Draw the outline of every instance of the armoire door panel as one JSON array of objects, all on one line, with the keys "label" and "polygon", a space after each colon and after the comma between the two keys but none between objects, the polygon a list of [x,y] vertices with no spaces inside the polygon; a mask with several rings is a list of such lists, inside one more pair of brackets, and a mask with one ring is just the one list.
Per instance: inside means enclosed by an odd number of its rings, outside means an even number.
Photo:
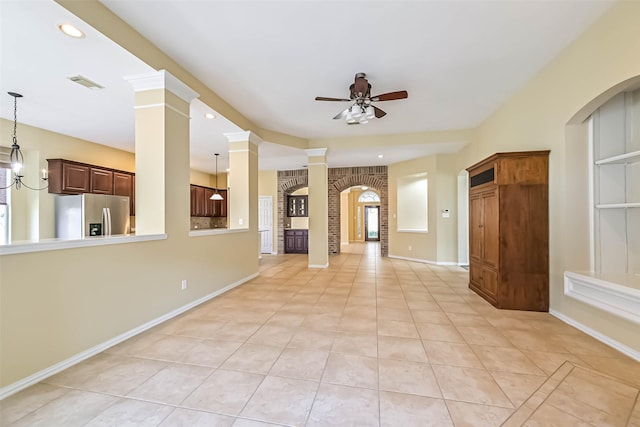
[{"label": "armoire door panel", "polygon": [[497,287],[498,281],[498,276],[496,272],[492,270],[484,268],[483,271],[483,287],[482,287],[486,294],[492,296],[494,300],[497,298],[498,286]]},{"label": "armoire door panel", "polygon": [[499,206],[498,202],[497,191],[495,190],[487,193],[483,193],[482,200],[482,210],[483,214],[482,223],[483,234],[482,259],[484,263],[494,268],[498,268],[499,254]]},{"label": "armoire door panel", "polygon": [[478,261],[481,261],[482,255],[482,243],[483,239],[482,232],[482,197],[478,194],[470,197],[469,221],[470,219],[469,230],[469,251],[470,259]]}]

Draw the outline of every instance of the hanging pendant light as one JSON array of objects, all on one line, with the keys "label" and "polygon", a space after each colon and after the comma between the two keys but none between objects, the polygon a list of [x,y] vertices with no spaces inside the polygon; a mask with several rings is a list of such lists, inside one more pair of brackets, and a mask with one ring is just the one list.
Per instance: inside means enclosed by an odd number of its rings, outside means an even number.
[{"label": "hanging pendant light", "polygon": [[[48,185],[41,188],[32,188],[22,182],[23,175],[21,173],[24,166],[24,158],[17,140],[17,99],[23,97],[21,94],[13,92],[7,92],[10,96],[14,97],[14,122],[11,148],[10,155],[10,163],[13,174],[13,178],[11,184],[1,189],[7,189],[14,185],[16,190],[20,190],[23,185],[27,188],[33,190],[43,190],[48,188]],[[46,170],[43,170],[41,179],[46,182],[48,179]]]},{"label": "hanging pendant light", "polygon": [[218,159],[219,153],[215,153],[216,165],[215,169],[216,175],[216,188],[214,189],[214,193],[210,198],[210,200],[223,200],[223,196],[218,193]]}]

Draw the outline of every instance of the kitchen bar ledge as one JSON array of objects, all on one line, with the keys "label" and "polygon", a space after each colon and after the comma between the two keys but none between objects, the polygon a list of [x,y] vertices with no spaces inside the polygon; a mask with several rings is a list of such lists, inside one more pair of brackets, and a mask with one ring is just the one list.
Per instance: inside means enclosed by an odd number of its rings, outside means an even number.
[{"label": "kitchen bar ledge", "polygon": [[167,234],[137,235],[130,234],[128,235],[102,236],[98,237],[89,237],[82,239],[73,239],[73,240],[54,238],[31,242],[30,241],[20,242],[0,246],[0,256],[7,255],[36,252],[76,248],[108,245],[160,240],[167,240]]},{"label": "kitchen bar ledge", "polygon": [[211,229],[196,229],[189,231],[189,237],[197,237],[213,235],[229,234],[249,232],[249,228],[234,229],[222,228],[213,228]]}]

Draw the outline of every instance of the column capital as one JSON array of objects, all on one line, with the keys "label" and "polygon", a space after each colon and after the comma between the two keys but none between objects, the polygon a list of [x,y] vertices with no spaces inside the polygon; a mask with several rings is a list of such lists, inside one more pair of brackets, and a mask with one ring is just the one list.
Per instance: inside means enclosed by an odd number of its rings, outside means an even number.
[{"label": "column capital", "polygon": [[230,143],[239,142],[249,142],[257,146],[264,141],[258,135],[251,131],[244,131],[240,132],[223,133]]},{"label": "column capital", "polygon": [[145,91],[159,89],[165,89],[171,92],[185,101],[189,103],[194,99],[199,97],[199,94],[166,70],[160,70],[155,72],[134,75],[124,76],[124,79],[128,81],[133,87],[135,92]]},{"label": "column capital", "polygon": [[314,148],[312,149],[306,149],[304,150],[306,153],[308,157],[312,157],[325,156],[327,151],[327,148]]}]

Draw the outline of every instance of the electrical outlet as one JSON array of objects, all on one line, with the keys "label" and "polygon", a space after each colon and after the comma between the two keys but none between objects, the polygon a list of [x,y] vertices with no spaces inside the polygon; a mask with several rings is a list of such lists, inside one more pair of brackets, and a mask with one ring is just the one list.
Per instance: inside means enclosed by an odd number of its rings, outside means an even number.
[{"label": "electrical outlet", "polygon": [[408,247],[409,252],[410,251],[412,251],[412,247],[410,244]]},{"label": "electrical outlet", "polygon": [[243,225],[243,219],[241,218],[239,218],[238,223],[239,221],[239,225]]},{"label": "electrical outlet", "polygon": [[183,290],[183,291],[187,289],[187,281],[188,280],[184,279],[181,282],[181,290]]}]

